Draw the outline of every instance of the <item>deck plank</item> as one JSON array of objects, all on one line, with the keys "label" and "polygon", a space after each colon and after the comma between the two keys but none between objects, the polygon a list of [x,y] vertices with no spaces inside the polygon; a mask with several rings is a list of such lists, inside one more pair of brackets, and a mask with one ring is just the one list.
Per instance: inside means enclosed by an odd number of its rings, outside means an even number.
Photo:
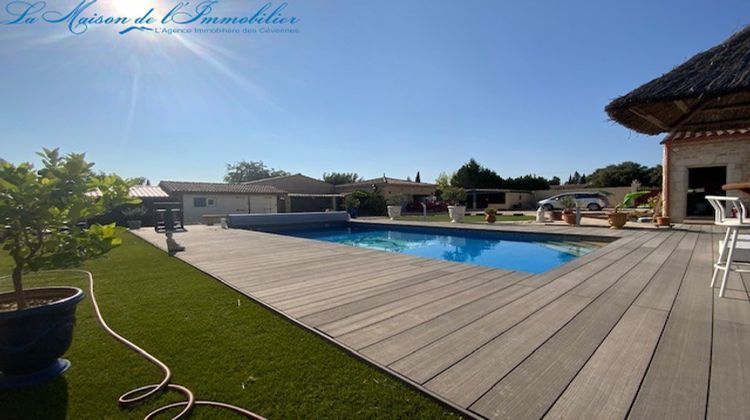
[{"label": "deck plank", "polygon": [[[712,419],[735,418],[750,418],[750,390],[747,386],[750,382],[750,354],[747,350],[750,346],[750,302],[745,284],[741,276],[750,277],[750,274],[731,273],[723,299],[718,296],[718,287],[714,291],[714,314],[712,355],[707,418]],[[714,258],[718,257],[718,245],[719,237],[724,235],[714,233]]]},{"label": "deck plank", "polygon": [[320,328],[330,335],[339,336],[350,332],[359,330],[366,326],[411,310],[441,299],[459,294],[468,290],[473,290],[482,284],[492,282],[499,287],[511,285],[513,281],[511,276],[514,272],[510,272],[504,277],[510,279],[503,281],[501,277],[495,281],[482,278],[478,275],[474,275],[426,292],[408,296],[401,296],[383,305],[355,314],[350,314],[328,323],[322,324]]},{"label": "deck plank", "polygon": [[623,317],[600,347],[545,416],[546,418],[565,419],[593,418],[602,419],[620,419],[625,418],[650,360],[668,314],[666,311],[633,306]]},{"label": "deck plank", "polygon": [[[727,298],[717,298],[708,287],[716,238],[722,231],[712,226],[680,225],[672,230],[637,229],[613,230],[599,228],[533,224],[511,225],[464,225],[429,223],[445,229],[495,231],[510,239],[548,234],[551,241],[614,241],[540,276],[266,233],[196,226],[176,237],[188,249],[177,257],[386,369],[397,372],[417,386],[476,416],[526,418],[554,417],[581,418],[738,418],[750,411],[747,398],[750,345],[750,301],[747,293],[750,277],[731,276]],[[148,229],[135,233],[164,250],[164,237]],[[369,221],[365,223],[426,226],[417,222]]]},{"label": "deck plank", "polygon": [[396,300],[426,293],[453,283],[470,278],[482,272],[488,271],[486,267],[469,267],[462,272],[454,273],[444,271],[445,274],[431,275],[429,279],[411,282],[403,287],[395,287],[370,296],[327,308],[302,317],[301,319],[311,325],[322,325],[368,310],[387,304]]},{"label": "deck plank", "polygon": [[709,288],[713,259],[711,234],[701,233],[688,265],[687,270],[653,357],[629,414],[629,418],[642,419],[664,418],[669,419],[699,419],[704,417],[706,408],[711,348],[712,322],[712,294]]},{"label": "deck plank", "polygon": [[621,248],[625,255],[608,260],[606,256],[586,266],[601,265],[600,269],[590,275],[584,271],[577,271],[557,279],[512,303],[454,331],[450,334],[440,338],[391,365],[393,369],[419,382],[424,383],[497,336],[501,332],[516,324],[585,281],[592,279],[607,279],[621,276],[631,269],[633,265],[648,255],[649,249],[643,248],[643,244],[651,237],[646,237],[643,242],[637,241]]},{"label": "deck plank", "polygon": [[[632,271],[603,278],[596,283],[608,287],[599,292],[601,296],[577,295],[574,288],[569,294],[581,299],[579,307],[572,303],[563,310],[555,310],[541,311],[505,332],[470,356],[457,363],[427,384],[428,388],[443,395],[450,397],[452,401],[467,406],[475,402],[538,348],[544,345],[549,348],[556,340],[546,343],[549,337],[566,333],[565,329],[574,330],[576,326],[586,326],[590,336],[605,335],[641,290],[644,283],[660,269],[682,238],[682,234],[676,234],[669,238],[659,249],[640,261]],[[579,355],[595,349],[587,349],[582,346],[576,349]],[[601,327],[601,331],[595,331],[589,327],[593,323]],[[590,303],[599,297],[603,300],[587,307]],[[605,308],[607,315],[602,317],[600,308]],[[640,282],[636,278],[635,271],[644,280]],[[485,410],[484,403],[480,403],[478,409]],[[488,399],[495,401],[492,390]],[[555,348],[542,351],[555,352]],[[589,322],[583,321],[587,317],[591,317]],[[468,383],[472,383],[472,388],[468,388]],[[552,387],[553,381],[546,385]],[[575,322],[568,323],[575,317]],[[560,354],[564,354],[564,350],[560,350]]]},{"label": "deck plank", "polygon": [[[518,290],[516,293],[527,291],[519,296],[504,296],[500,299],[496,298],[488,301],[481,300],[447,313],[362,349],[364,354],[386,365],[391,364],[443,337],[521,298],[529,295],[536,290]],[[578,283],[606,268],[614,262],[636,249],[646,240],[642,235],[634,239],[619,241],[606,249],[599,258],[587,260],[585,264],[558,277],[557,272],[550,275],[535,276],[521,281],[519,285],[542,288],[546,285],[563,281]],[[538,300],[548,302],[552,300],[543,292],[533,296]],[[519,305],[522,311],[524,305]]]},{"label": "deck plank", "polygon": [[535,289],[530,287],[518,285],[518,282],[529,276],[525,273],[513,273],[505,280],[512,284],[506,287],[503,283],[489,280],[479,286],[451,296],[433,301],[426,305],[397,315],[366,326],[338,337],[341,341],[354,348],[361,349],[371,345],[409,329],[439,317],[458,308],[483,299],[497,297],[498,291],[508,299],[514,299]]},{"label": "deck plank", "polygon": [[[571,320],[552,318],[543,320],[548,324],[554,324],[558,327],[547,341],[531,341],[516,350],[508,363],[491,367],[484,379],[485,393],[472,396],[472,410],[489,417],[518,418],[541,417],[609,332],[655,272],[657,272],[680,240],[680,236],[674,236],[664,245],[634,266],[632,270],[616,278],[616,282],[597,297],[587,297],[587,302],[592,302]],[[510,334],[523,334],[521,329]]]}]

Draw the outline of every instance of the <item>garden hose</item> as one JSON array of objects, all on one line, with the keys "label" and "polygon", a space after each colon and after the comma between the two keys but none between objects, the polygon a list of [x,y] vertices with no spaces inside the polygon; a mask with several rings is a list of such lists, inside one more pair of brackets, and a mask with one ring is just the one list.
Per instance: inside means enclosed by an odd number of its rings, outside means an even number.
[{"label": "garden hose", "polygon": [[[181,385],[171,383],[172,372],[167,365],[146,351],[122,336],[108,326],[101,313],[94,292],[94,278],[91,272],[83,270],[50,270],[44,272],[76,272],[86,274],[89,280],[89,291],[94,310],[99,323],[107,333],[128,348],[158,367],[163,372],[164,377],[160,383],[147,385],[128,391],[119,397],[118,402],[121,407],[126,407],[141,403],[160,392],[167,390],[177,391],[185,397],[185,401],[171,403],[153,410],[145,416],[143,420],[149,420],[160,414],[173,409],[183,408],[173,419],[180,419],[188,416],[195,406],[208,406],[227,410],[251,419],[265,419],[258,415],[242,408],[229,404],[214,401],[196,400],[191,390]],[[11,276],[4,276],[0,279],[4,279]]]}]

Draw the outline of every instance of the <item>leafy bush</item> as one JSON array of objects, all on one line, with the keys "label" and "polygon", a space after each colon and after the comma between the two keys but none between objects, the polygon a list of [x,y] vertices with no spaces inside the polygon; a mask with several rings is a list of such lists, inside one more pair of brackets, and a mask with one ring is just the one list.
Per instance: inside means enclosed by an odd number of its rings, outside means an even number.
[{"label": "leafy bush", "polygon": [[391,194],[386,200],[387,205],[392,206],[401,206],[405,203],[406,199],[407,198],[403,195],[399,194]]},{"label": "leafy bush", "polygon": [[458,205],[461,201],[465,201],[467,194],[465,189],[458,187],[449,187],[442,192],[442,199],[447,202],[453,205]]},{"label": "leafy bush", "polygon": [[125,204],[139,204],[141,200],[128,198],[129,183],[114,175],[97,174],[92,171],[93,163],[88,163],[83,154],[60,155],[58,149],[51,150],[45,149],[40,155],[43,160],[43,168],[36,172],[30,163],[13,164],[6,162],[0,163],[0,225],[5,226],[2,247],[15,260],[12,275],[18,309],[26,308],[23,290],[22,277],[24,271],[75,265],[87,259],[103,254],[120,243],[114,224],[103,226],[95,224],[85,229],[85,221]]},{"label": "leafy bush", "polygon": [[382,216],[386,214],[387,207],[385,199],[378,191],[372,192],[361,190],[357,190],[350,195],[360,201],[359,214],[363,216]]},{"label": "leafy bush", "polygon": [[356,198],[353,194],[349,194],[351,195],[346,195],[344,199],[344,205],[347,210],[359,208],[361,204],[360,200]]},{"label": "leafy bush", "polygon": [[628,193],[624,196],[623,200],[615,206],[614,211],[616,213],[623,208],[631,206],[635,200],[642,196],[647,195],[653,193],[650,191],[640,191]]},{"label": "leafy bush", "polygon": [[560,199],[560,203],[562,207],[566,210],[570,210],[573,209],[577,207],[577,203],[575,199],[571,196],[570,195],[566,195]]},{"label": "leafy bush", "polygon": [[135,207],[127,208],[120,212],[129,220],[138,220],[142,218],[146,213],[146,209],[140,205]]}]

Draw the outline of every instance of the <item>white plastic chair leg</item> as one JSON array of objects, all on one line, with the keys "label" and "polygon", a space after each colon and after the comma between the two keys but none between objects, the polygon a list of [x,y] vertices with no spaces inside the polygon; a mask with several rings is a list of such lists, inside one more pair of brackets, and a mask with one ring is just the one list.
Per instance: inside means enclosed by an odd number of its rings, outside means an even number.
[{"label": "white plastic chair leg", "polygon": [[719,297],[724,297],[724,294],[728,277],[731,270],[731,266],[733,261],[733,255],[736,247],[737,239],[739,233],[739,229],[732,229],[731,242],[723,275],[722,282],[719,294]]},{"label": "white plastic chair leg", "polygon": [[729,245],[729,241],[730,233],[732,229],[728,228],[726,231],[725,236],[723,242],[720,242],[720,249],[719,256],[714,269],[711,282],[709,287],[713,288],[715,284],[715,281],[718,275],[719,269],[718,265],[722,264],[726,254],[726,250]]}]

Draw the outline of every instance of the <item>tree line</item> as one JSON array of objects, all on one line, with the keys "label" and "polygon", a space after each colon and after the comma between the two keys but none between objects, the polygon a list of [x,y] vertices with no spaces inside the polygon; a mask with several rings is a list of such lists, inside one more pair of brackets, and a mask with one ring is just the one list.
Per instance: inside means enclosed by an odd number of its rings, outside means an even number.
[{"label": "tree line", "polygon": [[[533,174],[529,174],[517,177],[502,177],[495,171],[480,164],[472,158],[451,175],[442,172],[435,181],[439,188],[451,187],[469,189],[485,188],[494,189],[543,190],[562,183],[560,177],[547,178]],[[570,174],[566,184],[584,184],[589,187],[599,188],[606,187],[629,186],[635,180],[644,186],[657,187],[661,185],[662,169],[661,165],[650,167],[629,161],[599,168],[587,175],[575,171]],[[224,181],[230,183],[238,183],[289,175],[290,172],[269,167],[262,161],[240,161],[233,164],[227,164]],[[327,172],[322,175],[323,181],[336,185],[364,181],[356,172]],[[421,173],[417,172],[414,182],[421,182]]]}]

